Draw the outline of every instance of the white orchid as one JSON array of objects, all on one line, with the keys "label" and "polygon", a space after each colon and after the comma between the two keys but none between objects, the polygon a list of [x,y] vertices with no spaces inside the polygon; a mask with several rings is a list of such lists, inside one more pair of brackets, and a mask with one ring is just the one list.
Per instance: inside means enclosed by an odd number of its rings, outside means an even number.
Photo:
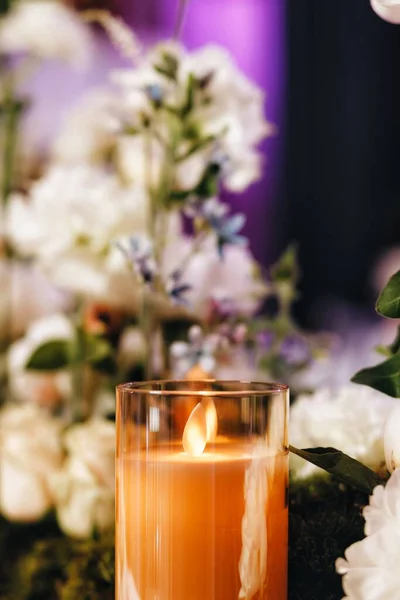
[{"label": "white orchid", "polygon": [[81,20],[77,13],[63,3],[55,0],[38,0],[32,1],[18,0],[12,3],[12,8],[6,16],[0,19],[0,52],[5,54],[24,53],[39,59],[57,59],[68,63],[75,67],[83,68],[87,66],[91,52],[91,38],[89,29]]}]

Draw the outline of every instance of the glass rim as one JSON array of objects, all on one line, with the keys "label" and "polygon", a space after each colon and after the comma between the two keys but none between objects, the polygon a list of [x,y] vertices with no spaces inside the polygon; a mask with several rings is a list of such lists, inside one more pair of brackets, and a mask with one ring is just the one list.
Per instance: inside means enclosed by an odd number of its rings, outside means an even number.
[{"label": "glass rim", "polygon": [[[289,386],[285,384],[270,382],[261,382],[242,380],[229,380],[207,379],[192,380],[178,379],[167,379],[163,380],[152,380],[141,382],[129,382],[120,384],[115,387],[118,392],[130,392],[133,394],[145,394],[151,396],[175,396],[232,397],[255,396],[265,396],[272,395],[289,391]],[[239,384],[247,387],[242,389],[222,390],[212,390],[190,389],[190,385],[197,386],[203,384],[223,384],[228,385]],[[162,389],[161,386],[166,385],[187,385],[188,389]],[[152,389],[152,386],[160,386],[159,389]]]}]

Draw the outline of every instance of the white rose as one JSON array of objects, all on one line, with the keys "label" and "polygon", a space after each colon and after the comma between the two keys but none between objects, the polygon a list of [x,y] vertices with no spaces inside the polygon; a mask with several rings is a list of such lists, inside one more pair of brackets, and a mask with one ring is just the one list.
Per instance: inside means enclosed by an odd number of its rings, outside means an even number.
[{"label": "white rose", "polygon": [[400,23],[400,0],[371,0],[371,5],[376,14],[386,21],[397,24]]},{"label": "white rose", "polygon": [[70,302],[69,296],[57,288],[34,266],[12,261],[0,260],[0,267],[0,305],[0,320],[4,320],[4,326],[0,327],[0,338],[6,331],[13,339],[24,334],[31,323],[37,319],[69,308]]},{"label": "white rose", "polygon": [[69,8],[62,2],[46,0],[24,1],[12,2],[12,7],[9,13],[0,20],[0,53],[26,53],[41,59],[56,59],[64,61],[76,67],[86,67],[89,59],[91,42],[89,29],[81,20],[76,12]]},{"label": "white rose", "polygon": [[32,401],[38,404],[52,406],[69,397],[71,385],[69,373],[61,371],[51,371],[47,372],[27,370],[25,366],[35,350],[45,343],[54,340],[72,340],[74,334],[72,324],[64,314],[55,314],[35,321],[29,328],[25,336],[12,344],[7,352],[7,365],[10,394],[19,401]]},{"label": "white rose", "polygon": [[115,486],[115,424],[99,418],[94,418],[88,422],[71,427],[65,434],[65,445],[68,452],[68,456],[61,470],[52,476],[50,482],[56,508],[58,521],[61,528],[66,534],[79,538],[89,537],[94,529],[103,530],[111,526],[114,521]]},{"label": "white rose", "polygon": [[10,406],[4,409],[0,416],[0,439],[1,443],[0,464],[0,510],[7,519],[18,521],[34,521],[40,519],[52,505],[51,496],[47,482],[47,477],[58,469],[62,460],[62,452],[60,436],[61,425],[59,421],[51,417],[45,412],[32,404],[22,406]]},{"label": "white rose", "polygon": [[[384,463],[383,433],[385,422],[396,401],[370,388],[353,384],[349,384],[337,390],[321,389],[310,395],[300,395],[291,408],[290,425],[290,443],[299,448],[305,448],[322,446],[327,447],[335,447],[373,469],[380,469]],[[299,477],[305,477],[324,472],[300,458],[291,456],[291,470]]]},{"label": "white rose", "polygon": [[384,436],[384,441],[385,457],[387,468],[391,472],[400,465],[400,407],[396,407],[390,414],[385,425]]},{"label": "white rose", "polygon": [[32,186],[29,202],[19,195],[11,196],[7,220],[7,231],[9,239],[21,254],[35,257],[39,265],[56,284],[76,293],[98,301],[103,301],[122,308],[127,308],[137,303],[137,292],[134,278],[130,276],[126,259],[114,244],[118,240],[144,231],[146,225],[147,211],[147,198],[143,189],[122,187],[117,178],[100,169],[87,165],[74,166],[56,166]]}]

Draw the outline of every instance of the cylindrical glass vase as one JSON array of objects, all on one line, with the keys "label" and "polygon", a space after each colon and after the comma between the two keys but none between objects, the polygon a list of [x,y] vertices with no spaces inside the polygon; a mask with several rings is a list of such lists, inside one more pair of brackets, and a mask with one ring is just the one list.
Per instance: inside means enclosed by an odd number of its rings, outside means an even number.
[{"label": "cylindrical glass vase", "polygon": [[209,380],[205,381],[160,381],[124,384],[117,387],[116,524],[116,600],[285,600],[287,596],[288,502],[288,387],[277,384]]}]

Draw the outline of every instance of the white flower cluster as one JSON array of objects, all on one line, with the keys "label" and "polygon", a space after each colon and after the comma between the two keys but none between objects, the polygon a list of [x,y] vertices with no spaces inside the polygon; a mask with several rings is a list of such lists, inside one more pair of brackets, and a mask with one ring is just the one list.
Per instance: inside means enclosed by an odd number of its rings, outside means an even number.
[{"label": "white flower cluster", "polygon": [[[177,114],[182,111],[186,101],[190,101],[190,120],[183,125],[204,142],[197,151],[191,152],[190,135],[182,135],[179,144],[173,151],[182,157],[176,176],[176,187],[183,189],[195,187],[211,162],[220,159],[224,161],[223,180],[226,187],[233,191],[242,191],[259,178],[261,171],[261,157],[256,148],[261,140],[272,133],[273,129],[264,119],[264,99],[261,90],[247,79],[234,63],[226,50],[216,46],[207,46],[189,53],[176,43],[163,43],[150,51],[135,70],[122,70],[115,73],[112,79],[122,92],[122,114],[136,115],[128,124],[139,130],[138,135],[122,137],[118,150],[122,171],[126,176],[135,180],[143,178],[146,146],[147,128],[142,126],[143,114],[158,130],[151,148],[153,163],[152,175],[154,184],[163,172],[162,163],[165,159],[163,143],[170,135],[171,128],[177,129],[176,119],[170,121],[158,107],[164,105]],[[188,84],[190,89],[188,98]]]},{"label": "white flower cluster", "polygon": [[91,38],[88,27],[82,22],[77,13],[60,1],[54,0],[16,0],[12,5],[11,9],[0,21],[0,54],[10,54],[21,53],[37,59],[52,59],[64,61],[75,67],[83,68],[88,65],[91,52]]},{"label": "white flower cluster", "polygon": [[119,238],[144,230],[147,213],[145,197],[142,188],[122,186],[116,177],[99,168],[83,164],[74,167],[55,166],[41,179],[32,186],[29,202],[21,195],[17,194],[11,197],[8,216],[8,231],[9,239],[20,254],[35,258],[38,264],[56,284],[79,295],[125,306],[133,305],[132,287],[126,262],[114,243]]},{"label": "white flower cluster", "polygon": [[90,536],[95,529],[102,530],[112,526],[114,519],[114,498],[115,424],[101,419],[93,419],[84,424],[74,425],[62,435],[62,422],[32,404],[22,406],[14,405],[6,407],[0,414],[0,439],[2,451],[0,455],[0,513],[12,521],[26,522],[35,521],[44,516],[50,509],[55,508],[59,524],[65,533],[74,537],[83,538]]},{"label": "white flower cluster", "polygon": [[[190,53],[176,43],[161,44],[140,58],[135,67],[113,73],[112,78],[117,89],[93,91],[75,108],[54,144],[50,169],[31,187],[28,197],[18,193],[10,197],[5,229],[8,240],[21,256],[33,258],[41,270],[58,286],[81,297],[136,313],[139,305],[139,288],[130,274],[126,259],[116,245],[132,236],[148,234],[152,190],[166,185],[164,179],[170,170],[171,151],[174,156],[173,178],[167,183],[175,193],[195,190],[213,164],[220,168],[219,183],[232,190],[241,191],[257,179],[260,173],[261,158],[256,145],[272,130],[263,117],[263,93],[240,72],[228,54],[220,48],[208,47]],[[193,253],[185,266],[184,281],[188,288],[187,303],[192,312],[204,316],[211,298],[237,298],[239,313],[249,315],[255,311],[265,290],[255,275],[254,260],[247,248],[227,243],[224,260],[220,261],[215,248],[215,237],[212,233],[192,252],[195,239],[184,234],[177,214],[174,223],[166,226],[162,276],[166,281],[180,266],[179,259]]]},{"label": "white flower cluster", "polygon": [[[293,445],[299,448],[326,447],[332,447],[336,448],[374,469],[380,469],[385,462],[383,435],[386,420],[397,401],[369,388],[352,383],[337,390],[322,389],[310,395],[300,395],[291,409],[290,428],[290,440]],[[296,456],[291,456],[291,468],[296,477],[307,477],[324,471]]]},{"label": "white flower cluster", "polygon": [[[8,217],[8,236],[13,245],[21,255],[35,258],[37,265],[58,286],[85,298],[134,312],[138,309],[140,291],[137,283],[130,273],[126,259],[116,245],[116,241],[144,232],[147,215],[147,204],[144,188],[132,184],[128,188],[121,185],[116,177],[105,172],[98,167],[83,164],[79,166],[55,166],[40,180],[32,186],[29,203],[20,194],[11,196]],[[185,271],[185,281],[191,286],[187,296],[190,309],[198,315],[205,316],[210,299],[235,298],[239,314],[250,315],[256,310],[265,290],[263,284],[254,276],[255,262],[249,250],[238,246],[227,247],[223,261],[218,256],[213,238],[208,237],[191,259]],[[165,277],[178,268],[183,257],[191,253],[193,239],[183,234],[179,222],[173,219],[175,223],[169,230],[162,269]]]}]

